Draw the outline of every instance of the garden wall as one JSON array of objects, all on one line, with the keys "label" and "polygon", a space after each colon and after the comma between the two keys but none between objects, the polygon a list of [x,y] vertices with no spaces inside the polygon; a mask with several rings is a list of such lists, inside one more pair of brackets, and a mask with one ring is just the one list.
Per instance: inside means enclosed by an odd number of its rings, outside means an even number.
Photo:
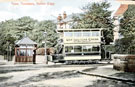
[{"label": "garden wall", "polygon": [[114,69],[128,72],[135,72],[135,55],[123,55],[119,54],[115,54],[112,56],[113,60],[113,67]]}]

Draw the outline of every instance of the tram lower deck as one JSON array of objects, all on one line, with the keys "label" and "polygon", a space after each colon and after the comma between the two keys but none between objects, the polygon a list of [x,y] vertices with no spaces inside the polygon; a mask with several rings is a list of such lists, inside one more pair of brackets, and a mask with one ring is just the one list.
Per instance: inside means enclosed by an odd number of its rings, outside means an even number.
[{"label": "tram lower deck", "polygon": [[69,46],[64,46],[64,52],[65,56],[64,54],[64,60],[86,60],[97,59],[101,59],[100,50],[100,45],[72,45],[74,46],[71,45]]}]

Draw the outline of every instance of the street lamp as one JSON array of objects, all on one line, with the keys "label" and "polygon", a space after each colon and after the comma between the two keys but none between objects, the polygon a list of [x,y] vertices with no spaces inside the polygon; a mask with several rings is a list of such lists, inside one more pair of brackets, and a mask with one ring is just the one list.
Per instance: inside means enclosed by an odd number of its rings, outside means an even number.
[{"label": "street lamp", "polygon": [[12,48],[13,47],[9,46],[10,56],[10,61],[12,61],[12,56],[11,51],[12,53]]},{"label": "street lamp", "polygon": [[47,32],[43,32],[45,38],[44,41],[45,39],[44,43],[45,53],[45,61],[47,65],[48,63],[46,52],[46,38]]}]

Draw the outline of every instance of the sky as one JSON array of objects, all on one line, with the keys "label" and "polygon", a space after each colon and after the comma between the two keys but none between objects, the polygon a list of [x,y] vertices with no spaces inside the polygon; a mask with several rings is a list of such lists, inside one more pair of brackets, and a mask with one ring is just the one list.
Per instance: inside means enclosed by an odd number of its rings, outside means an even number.
[{"label": "sky", "polygon": [[[69,15],[73,13],[79,13],[84,12],[80,9],[84,6],[89,3],[95,2],[99,2],[99,3],[104,0],[0,0],[0,21],[3,21],[11,19],[16,19],[20,18],[24,16],[30,16],[32,18],[40,21],[45,20],[52,20],[56,19],[56,17],[60,14],[62,14],[65,10],[68,16]],[[112,6],[108,9],[114,12],[113,13],[112,15],[113,15],[120,5],[120,3],[114,0],[108,0],[108,1],[111,5]],[[36,3],[39,2],[40,2],[40,5]],[[32,5],[28,4],[31,3],[32,3]],[[46,4],[49,3],[51,4]],[[42,6],[41,4],[42,2]]]}]

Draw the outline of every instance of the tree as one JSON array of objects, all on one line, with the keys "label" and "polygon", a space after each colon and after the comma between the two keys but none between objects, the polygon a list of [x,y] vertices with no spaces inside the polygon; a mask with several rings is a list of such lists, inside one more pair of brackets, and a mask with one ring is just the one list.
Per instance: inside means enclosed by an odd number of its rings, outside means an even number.
[{"label": "tree", "polygon": [[[7,47],[9,50],[9,46],[11,46],[12,50],[14,50],[15,42],[16,41],[17,41],[23,38],[25,33],[27,33],[27,36],[31,38],[33,40],[38,43],[38,47],[44,47],[44,44],[43,46],[42,42],[45,38],[43,35],[43,32],[47,31],[47,37],[46,35],[47,42],[48,40],[47,45],[49,47],[54,47],[56,45],[57,41],[57,35],[55,30],[56,28],[56,24],[51,21],[42,21],[40,22],[29,17],[25,16],[25,17],[20,18],[16,20],[10,19],[12,20],[8,20],[4,22],[0,22],[0,39],[1,37],[0,42],[0,53],[5,54],[7,53]],[[12,54],[15,52],[13,51],[12,51],[13,53]]]},{"label": "tree", "polygon": [[53,47],[57,44],[57,40],[58,36],[56,32],[56,24],[52,21],[42,21],[40,22],[39,22],[33,32],[34,35],[32,36],[34,36],[33,39],[34,40],[38,42],[38,46],[41,47],[45,46],[44,45],[43,43],[42,45],[42,41],[46,40],[45,39],[43,33],[43,32],[47,32],[46,39],[48,48],[49,47]]},{"label": "tree", "polygon": [[14,54],[14,51],[15,41],[19,40],[24,36],[24,32],[31,32],[34,27],[35,20],[31,19],[33,18],[27,17],[23,17],[16,20],[13,20],[13,19],[5,21],[6,22],[1,22],[0,29],[1,32],[0,37],[1,37],[0,44],[0,49],[1,53],[7,54],[6,53],[9,49],[9,45],[12,49],[12,54]]},{"label": "tree", "polygon": [[111,18],[111,11],[108,10],[108,9],[110,6],[110,4],[105,2],[101,3],[96,3],[88,4],[81,9],[85,12],[83,13],[78,16],[74,15],[76,16],[73,16],[73,18],[74,22],[78,22],[72,27],[75,28],[104,28],[103,32],[104,36],[104,37],[106,44],[109,44],[112,40],[113,42],[113,29],[112,31],[113,27],[113,22]]},{"label": "tree", "polygon": [[[14,50],[14,43],[16,39],[12,36],[11,31],[13,34],[12,29],[13,31],[13,25],[11,25],[15,23],[14,22],[13,20],[9,20],[5,22],[1,22],[0,25],[0,39],[1,37],[0,42],[0,53],[4,54],[8,53],[6,52],[9,51],[9,45],[12,49],[13,50]],[[14,51],[12,51],[12,55],[14,52]]]},{"label": "tree", "polygon": [[27,16],[20,18],[17,20],[16,21],[16,28],[13,30],[17,32],[15,33],[17,38],[17,39],[21,39],[24,35],[26,32],[27,36],[31,36],[32,34],[33,29],[34,30],[38,22],[38,21],[31,18]]},{"label": "tree", "polygon": [[120,21],[120,34],[124,37],[119,41],[124,43],[119,44],[122,46],[121,48],[125,47],[123,48],[126,49],[121,52],[124,53],[135,53],[135,52],[131,50],[135,48],[135,5],[129,5],[127,10],[123,15],[123,17]]}]

